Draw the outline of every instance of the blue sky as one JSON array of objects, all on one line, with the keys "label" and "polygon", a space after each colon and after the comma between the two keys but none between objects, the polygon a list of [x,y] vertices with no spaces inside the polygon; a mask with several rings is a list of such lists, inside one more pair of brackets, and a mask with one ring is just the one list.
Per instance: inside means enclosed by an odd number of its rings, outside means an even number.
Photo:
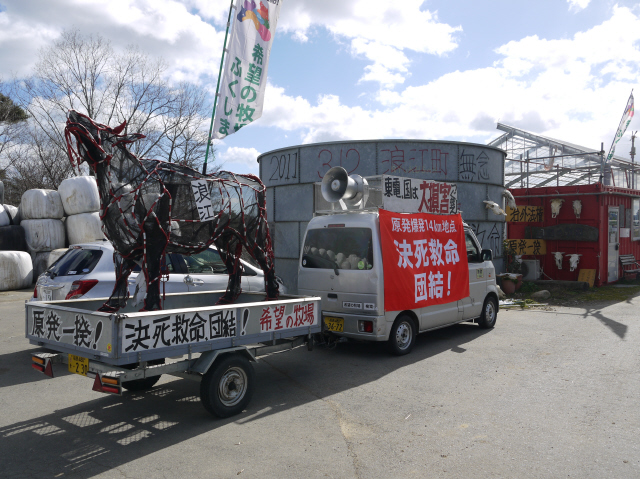
[{"label": "blue sky", "polygon": [[[283,0],[271,57],[263,117],[216,144],[217,156],[227,170],[258,173],[256,155],[270,150],[303,143],[348,139],[405,138],[461,140],[484,143],[497,136],[497,120],[541,134],[597,149],[601,141],[610,146],[631,89],[638,85],[640,76],[640,5],[635,1],[582,0],[490,1],[405,0],[398,2],[371,0]],[[122,0],[100,1],[74,0],[40,1],[0,0],[0,78],[28,75],[35,62],[38,49],[55,39],[64,28],[75,27],[86,33],[99,32],[118,48],[134,43],[152,55],[161,55],[169,62],[171,78],[198,82],[215,90],[229,0]],[[629,157],[631,130],[639,129],[636,116],[616,151],[618,156]]]}]

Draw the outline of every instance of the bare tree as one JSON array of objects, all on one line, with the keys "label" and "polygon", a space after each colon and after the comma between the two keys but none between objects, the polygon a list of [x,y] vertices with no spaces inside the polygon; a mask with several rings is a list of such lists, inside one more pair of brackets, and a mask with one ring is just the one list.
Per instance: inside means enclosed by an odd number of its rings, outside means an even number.
[{"label": "bare tree", "polygon": [[63,180],[73,175],[72,167],[68,160],[66,151],[61,149],[39,128],[32,124],[21,130],[13,148],[7,150],[5,156],[7,167],[4,171],[5,200],[7,204],[19,205],[22,195],[27,190],[36,188],[47,189],[56,189]]},{"label": "bare tree", "polygon": [[[5,89],[3,83],[0,81],[0,161],[1,161],[8,150],[15,145],[16,139],[20,134],[28,117],[25,111],[13,102],[9,96],[3,94]],[[0,162],[0,169],[2,163]]]},{"label": "bare tree", "polygon": [[[140,133],[147,136],[130,147],[137,156],[174,162],[181,161],[197,169],[203,163],[207,137],[206,131],[208,111],[204,110],[206,94],[202,87],[188,83],[173,85],[166,78],[167,67],[163,60],[151,58],[133,46],[120,53],[115,51],[108,40],[99,35],[84,36],[77,30],[64,31],[60,38],[40,52],[33,76],[15,83],[15,96],[31,118],[30,122],[40,132],[29,137],[34,141],[36,137],[42,146],[45,135],[48,140],[46,148],[54,148],[67,155],[63,131],[68,109],[74,109],[86,114],[98,122],[113,126],[127,121],[126,133]],[[73,174],[66,167],[67,160],[63,157],[60,172],[49,176],[52,181],[64,174]],[[42,161],[44,156],[33,156],[33,161]],[[13,162],[18,165],[18,160],[14,155]],[[57,154],[46,158],[60,158]],[[20,159],[21,165],[28,160]]]}]

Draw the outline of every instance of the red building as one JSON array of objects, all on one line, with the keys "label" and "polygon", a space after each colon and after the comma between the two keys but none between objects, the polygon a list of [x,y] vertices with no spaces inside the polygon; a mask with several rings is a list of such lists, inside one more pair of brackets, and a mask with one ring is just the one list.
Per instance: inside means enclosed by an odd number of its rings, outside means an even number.
[{"label": "red building", "polygon": [[[596,184],[518,188],[510,188],[518,206],[517,210],[509,209],[507,219],[507,239],[531,266],[538,260],[543,273],[542,279],[577,281],[581,270],[595,270],[595,286],[617,281],[623,274],[619,259],[620,255],[631,254],[640,259],[640,190]],[[576,268],[571,272],[570,255],[579,255]],[[556,262],[560,259],[560,269]]]},{"label": "red building", "polygon": [[[497,128],[504,133],[488,144],[502,149],[506,152],[505,169],[505,186],[515,197],[517,210],[507,208],[507,226],[504,237],[508,245],[522,256],[528,275],[524,279],[548,279],[576,281],[580,277],[598,286],[616,281],[623,276],[623,269],[638,268],[630,265],[621,267],[620,255],[634,255],[622,258],[633,263],[640,258],[640,178],[640,168],[631,160],[615,155],[604,164],[604,144],[597,149],[589,148],[537,134],[504,124],[498,123]],[[617,149],[621,150],[622,142]]]}]

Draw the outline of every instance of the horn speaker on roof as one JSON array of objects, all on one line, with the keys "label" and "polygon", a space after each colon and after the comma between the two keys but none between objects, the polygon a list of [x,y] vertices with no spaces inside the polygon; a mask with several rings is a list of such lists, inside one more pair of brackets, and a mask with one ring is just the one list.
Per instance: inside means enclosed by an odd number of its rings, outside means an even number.
[{"label": "horn speaker on roof", "polygon": [[350,206],[360,206],[362,201],[366,202],[368,195],[368,182],[358,174],[349,175],[346,169],[340,166],[336,166],[327,171],[322,180],[321,192],[324,199],[329,202],[333,203],[341,201]]}]

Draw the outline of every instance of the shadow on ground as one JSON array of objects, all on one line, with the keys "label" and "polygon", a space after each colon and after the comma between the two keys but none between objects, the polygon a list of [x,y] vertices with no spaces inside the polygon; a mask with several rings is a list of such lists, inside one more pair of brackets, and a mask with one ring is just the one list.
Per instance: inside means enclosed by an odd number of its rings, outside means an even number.
[{"label": "shadow on ground", "polygon": [[[419,336],[412,354],[401,357],[391,357],[380,343],[338,343],[334,348],[317,347],[312,353],[303,348],[284,354],[272,355],[256,364],[256,391],[248,409],[236,417],[222,420],[210,416],[199,402],[199,383],[181,379],[162,384],[144,394],[127,392],[121,397],[96,395],[97,399],[70,407],[27,421],[18,422],[0,429],[0,448],[4,462],[3,474],[19,477],[69,477],[88,478],[221,427],[231,422],[248,423],[374,381],[396,370],[431,358],[445,351],[464,353],[464,345],[489,332],[471,324],[461,324]],[[22,362],[29,351],[9,355],[14,362]],[[55,381],[33,371],[31,376],[42,381]],[[304,385],[295,378],[306,378]],[[91,388],[91,381],[86,379],[86,387]]]}]

